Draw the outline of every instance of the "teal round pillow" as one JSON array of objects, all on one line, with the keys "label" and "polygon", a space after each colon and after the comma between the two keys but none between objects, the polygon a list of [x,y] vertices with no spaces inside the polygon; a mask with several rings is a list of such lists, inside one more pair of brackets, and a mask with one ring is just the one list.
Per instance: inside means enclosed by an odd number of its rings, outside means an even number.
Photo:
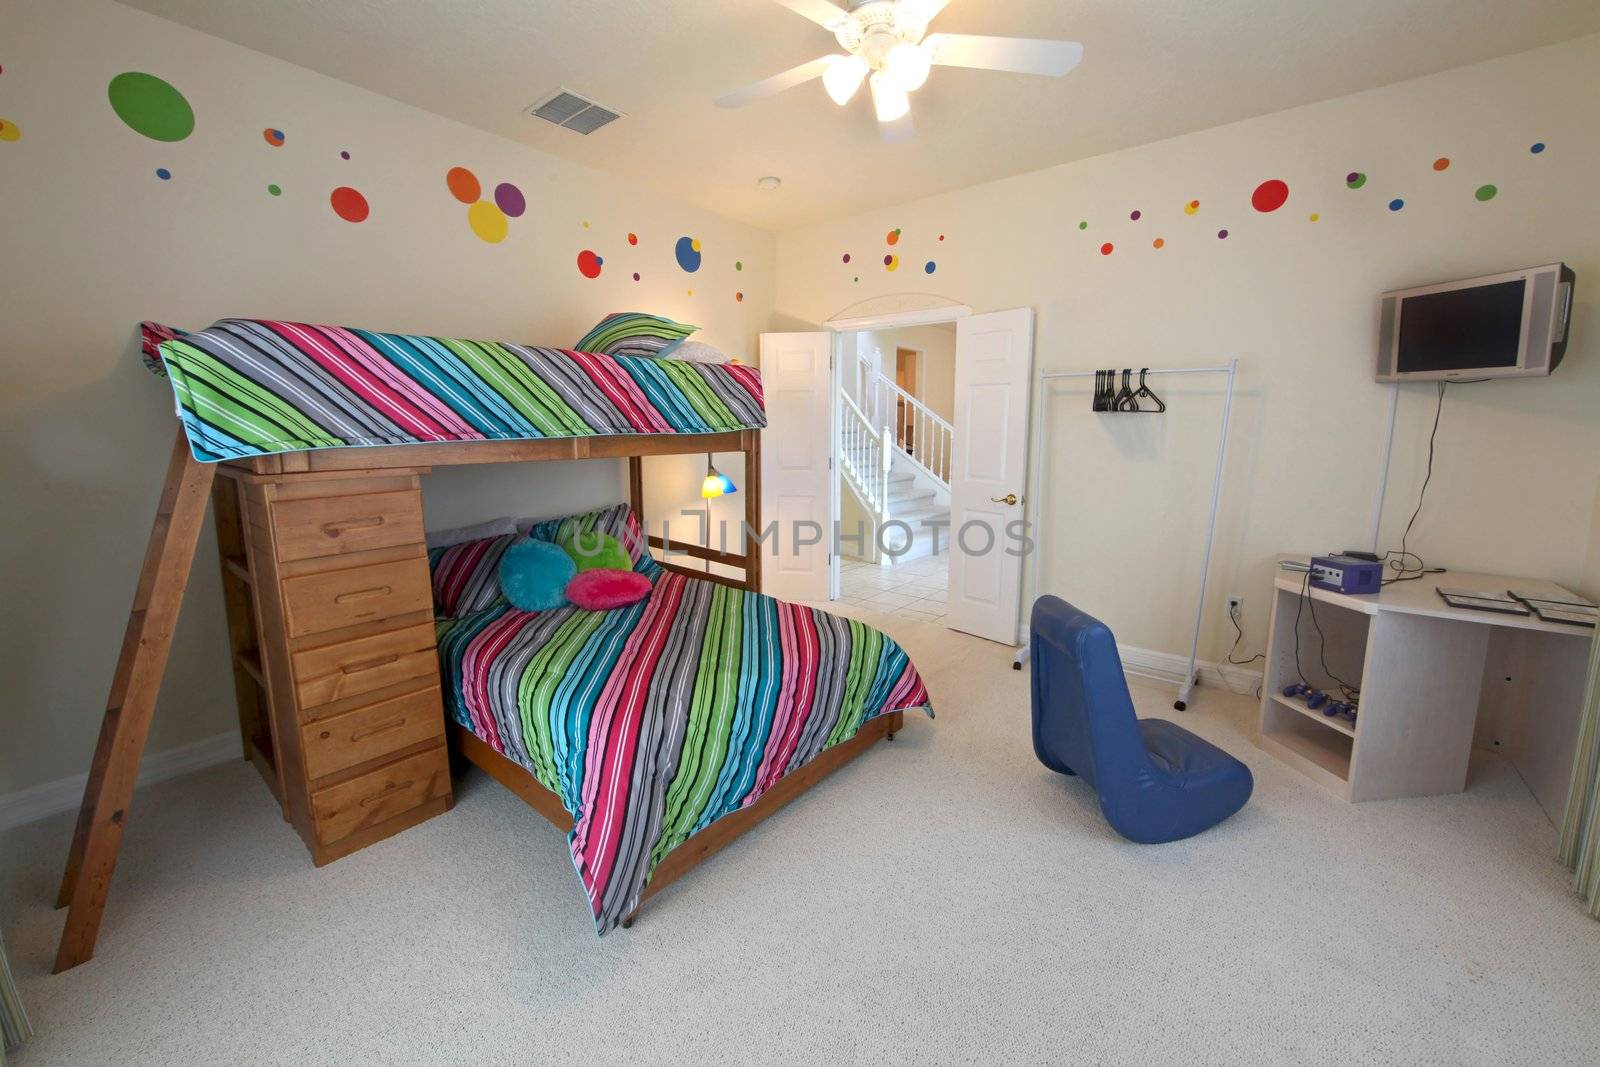
[{"label": "teal round pillow", "polygon": [[525,538],[506,548],[499,565],[499,579],[502,591],[513,606],[524,611],[542,611],[567,606],[565,587],[577,572],[574,562],[562,548],[548,542]]},{"label": "teal round pillow", "polygon": [[575,533],[559,545],[571,559],[578,572],[601,569],[632,571],[634,562],[617,539],[611,535],[593,531]]}]

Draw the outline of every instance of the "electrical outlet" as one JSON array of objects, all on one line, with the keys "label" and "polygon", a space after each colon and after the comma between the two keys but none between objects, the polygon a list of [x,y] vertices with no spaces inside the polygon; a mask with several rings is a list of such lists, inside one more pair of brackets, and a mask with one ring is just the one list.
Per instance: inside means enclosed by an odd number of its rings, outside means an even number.
[{"label": "electrical outlet", "polygon": [[1243,597],[1236,595],[1232,595],[1227,598],[1225,608],[1227,617],[1232,618],[1238,616],[1242,611]]}]

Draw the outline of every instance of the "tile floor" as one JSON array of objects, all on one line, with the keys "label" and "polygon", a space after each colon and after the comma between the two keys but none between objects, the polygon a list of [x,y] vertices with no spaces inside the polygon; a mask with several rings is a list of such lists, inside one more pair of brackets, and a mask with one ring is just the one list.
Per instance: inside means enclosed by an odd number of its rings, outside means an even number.
[{"label": "tile floor", "polygon": [[903,617],[917,621],[942,624],[946,610],[949,556],[942,554],[886,567],[847,558],[841,558],[841,597],[835,604],[851,605],[880,614]]}]

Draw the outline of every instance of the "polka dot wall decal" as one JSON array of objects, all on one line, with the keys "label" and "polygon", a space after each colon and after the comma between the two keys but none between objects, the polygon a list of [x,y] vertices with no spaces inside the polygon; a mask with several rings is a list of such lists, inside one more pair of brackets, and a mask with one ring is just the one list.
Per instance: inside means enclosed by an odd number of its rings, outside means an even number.
[{"label": "polka dot wall decal", "polygon": [[263,137],[266,143],[273,147],[282,147],[286,140],[286,136],[282,130],[269,127],[263,130]]},{"label": "polka dot wall decal", "polygon": [[1200,208],[1200,201],[1196,199],[1188,202],[1184,207],[1185,214],[1192,216],[1196,214]]},{"label": "polka dot wall decal", "polygon": [[940,234],[938,237],[938,242],[944,242],[946,238],[944,234]]},{"label": "polka dot wall decal", "polygon": [[14,123],[5,119],[0,119],[0,142],[15,142],[19,140],[21,136],[20,128]]},{"label": "polka dot wall decal", "polygon": [[1138,221],[1142,216],[1142,212],[1136,209],[1131,211],[1129,217],[1131,221]]},{"label": "polka dot wall decal", "polygon": [[636,282],[640,281],[641,277],[637,271],[632,274],[632,279]]},{"label": "polka dot wall decal", "polygon": [[370,212],[368,201],[361,193],[353,188],[340,186],[334,189],[330,195],[330,204],[334,213],[347,222],[358,223],[367,219]]},{"label": "polka dot wall decal", "polygon": [[1435,172],[1442,172],[1448,169],[1451,162],[1448,157],[1439,157],[1433,162],[1432,167]]},{"label": "polka dot wall decal", "polygon": [[627,235],[627,240],[630,246],[636,246],[638,243],[638,238],[636,233],[630,232]]},{"label": "polka dot wall decal", "polygon": [[1320,220],[1320,214],[1313,211],[1308,217],[1308,221],[1314,223]]},{"label": "polka dot wall decal", "polygon": [[585,219],[586,220],[582,220],[582,227],[585,229],[589,229],[591,224],[589,220]]},{"label": "polka dot wall decal", "polygon": [[930,260],[925,263],[924,268],[925,274],[931,275],[935,273],[937,269],[937,265],[935,261]]},{"label": "polka dot wall decal", "polygon": [[736,271],[742,272],[743,267],[742,265],[742,261],[736,260],[735,265]]},{"label": "polka dot wall decal", "polygon": [[465,167],[457,166],[446,172],[446,184],[452,196],[463,204],[472,205],[480,199],[481,185],[473,172]]},{"label": "polka dot wall decal", "polygon": [[1114,252],[1114,245],[1109,242],[1101,244],[1099,251],[1102,256],[1108,256]]},{"label": "polka dot wall decal", "polygon": [[467,214],[469,226],[474,234],[487,243],[498,243],[504,240],[509,230],[509,222],[506,214],[500,206],[487,200],[481,200],[469,206]]},{"label": "polka dot wall decal", "polygon": [[109,101],[115,113],[130,129],[153,140],[175,142],[186,138],[194,131],[195,119],[192,108],[181,92],[167,82],[151,74],[140,72],[126,72],[111,78],[107,91]]},{"label": "polka dot wall decal", "polygon": [[1546,150],[1546,143],[1542,142],[1536,142],[1530,146],[1529,152],[1536,155],[1541,154]]},{"label": "polka dot wall decal", "polygon": [[1486,202],[1494,199],[1498,192],[1497,186],[1490,184],[1486,184],[1479,187],[1475,192],[1475,198],[1481,202]]},{"label": "polka dot wall decal", "polygon": [[1348,188],[1353,189],[1357,189],[1361,188],[1366,184],[1367,176],[1364,172],[1352,171],[1346,175],[1345,182]]},{"label": "polka dot wall decal", "polygon": [[269,184],[266,188],[269,195],[276,197],[281,195],[282,190],[278,184]]},{"label": "polka dot wall decal", "polygon": [[737,291],[735,295],[736,302],[742,302],[744,298],[742,291]]},{"label": "polka dot wall decal", "polygon": [[700,241],[688,236],[683,236],[678,239],[675,245],[674,253],[678,265],[686,272],[692,273],[699,270],[703,260]]},{"label": "polka dot wall decal", "polygon": [[1271,179],[1262,182],[1252,193],[1251,202],[1255,210],[1262,213],[1270,213],[1282,207],[1289,197],[1289,187],[1283,180]]},{"label": "polka dot wall decal", "polygon": [[1391,200],[1388,204],[1388,209],[1392,212],[1397,212],[1403,209],[1405,202],[1402,198],[1397,197]]},{"label": "polka dot wall decal", "polygon": [[494,201],[496,206],[506,216],[512,218],[520,217],[526,209],[526,202],[523,194],[517,186],[508,182],[502,182],[495,187],[494,194]]},{"label": "polka dot wall decal", "polygon": [[858,275],[853,278],[853,282],[858,283],[859,283],[860,279]]},{"label": "polka dot wall decal", "polygon": [[1165,242],[1164,238],[1156,237],[1152,243],[1153,248],[1158,250],[1163,248],[1166,242]]},{"label": "polka dot wall decal", "polygon": [[347,161],[351,159],[351,153],[347,150],[341,150],[340,155],[341,159]]},{"label": "polka dot wall decal", "polygon": [[577,265],[580,274],[589,279],[594,279],[600,276],[603,263],[600,257],[591,250],[585,249],[578,254]]},{"label": "polka dot wall decal", "polygon": [[1079,222],[1078,227],[1079,230],[1082,231],[1087,229],[1089,224],[1086,220]]},{"label": "polka dot wall decal", "polygon": [[897,228],[888,232],[886,236],[886,243],[891,246],[896,245],[901,235],[901,229]]},{"label": "polka dot wall decal", "polygon": [[900,263],[899,257],[893,254],[886,254],[883,261],[886,271],[891,272],[896,271]]},{"label": "polka dot wall decal", "polygon": [[1224,240],[1228,238],[1230,232],[1226,229],[1220,229],[1217,234],[1218,239]]},{"label": "polka dot wall decal", "polygon": [[163,167],[161,168],[157,168],[155,172],[157,178],[164,181],[169,180],[172,176],[169,169]]}]

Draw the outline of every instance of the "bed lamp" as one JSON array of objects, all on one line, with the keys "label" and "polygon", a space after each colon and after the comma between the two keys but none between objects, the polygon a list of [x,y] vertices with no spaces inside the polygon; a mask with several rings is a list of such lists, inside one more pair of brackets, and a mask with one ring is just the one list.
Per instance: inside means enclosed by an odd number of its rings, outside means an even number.
[{"label": "bed lamp", "polygon": [[701,498],[708,500],[737,492],[736,487],[728,477],[717,470],[708,454],[707,463],[707,473],[701,487]]}]

